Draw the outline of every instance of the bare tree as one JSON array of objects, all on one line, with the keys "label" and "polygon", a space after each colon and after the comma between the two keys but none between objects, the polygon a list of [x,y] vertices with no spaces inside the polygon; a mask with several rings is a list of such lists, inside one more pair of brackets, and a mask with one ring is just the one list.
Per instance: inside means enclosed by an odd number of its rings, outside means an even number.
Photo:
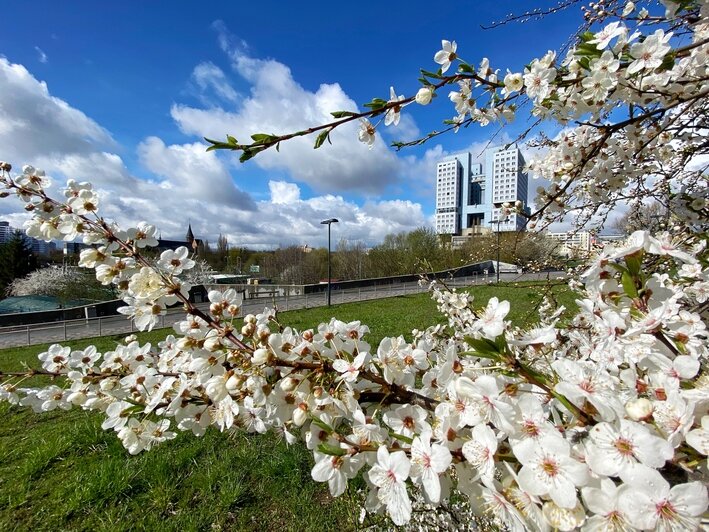
[{"label": "bare tree", "polygon": [[623,234],[628,235],[637,230],[647,230],[654,233],[666,229],[669,222],[670,214],[667,208],[657,200],[649,204],[639,203],[630,208],[624,215],[614,221],[613,228]]}]

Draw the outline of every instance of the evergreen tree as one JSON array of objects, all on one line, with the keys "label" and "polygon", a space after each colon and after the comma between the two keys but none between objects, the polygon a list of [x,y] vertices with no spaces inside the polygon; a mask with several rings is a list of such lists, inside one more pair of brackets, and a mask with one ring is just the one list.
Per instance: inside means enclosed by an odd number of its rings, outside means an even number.
[{"label": "evergreen tree", "polygon": [[0,246],[0,297],[5,297],[7,288],[11,282],[18,278],[24,277],[38,267],[37,258],[33,252],[29,243],[25,241],[21,232],[16,231],[10,240]]}]

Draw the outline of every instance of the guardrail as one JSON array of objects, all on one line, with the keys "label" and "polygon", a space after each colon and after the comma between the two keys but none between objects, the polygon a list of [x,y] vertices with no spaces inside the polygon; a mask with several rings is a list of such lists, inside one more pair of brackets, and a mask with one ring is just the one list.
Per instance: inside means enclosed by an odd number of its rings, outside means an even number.
[{"label": "guardrail", "polygon": [[[0,327],[0,348],[64,341],[91,337],[129,334],[136,331],[133,321],[121,315],[117,315],[28,325]],[[354,302],[412,294],[428,290],[414,282],[395,282],[390,284],[348,289],[333,289],[331,300],[333,304]],[[266,306],[276,306],[282,311],[304,309],[326,306],[326,294],[324,293],[289,295],[273,298],[249,299],[243,300],[239,316],[261,312]],[[449,286],[458,287],[491,282],[495,275],[476,274],[471,276],[452,279],[445,281]],[[185,314],[182,309],[172,309],[160,316],[156,328],[170,327],[174,324],[184,319]],[[503,278],[510,279],[530,278],[530,275],[503,274]],[[196,306],[202,309],[208,309],[209,303],[201,303]]]}]

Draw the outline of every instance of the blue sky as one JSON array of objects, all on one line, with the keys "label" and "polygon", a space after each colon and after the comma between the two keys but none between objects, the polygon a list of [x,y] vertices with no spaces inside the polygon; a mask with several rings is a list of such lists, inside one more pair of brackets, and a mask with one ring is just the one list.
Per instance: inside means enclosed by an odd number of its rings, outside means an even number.
[{"label": "blue sky", "polygon": [[[68,178],[92,181],[102,193],[103,215],[128,225],[144,220],[159,226],[165,237],[182,237],[189,219],[198,235],[214,241],[219,233],[227,234],[231,244],[263,248],[292,244],[323,245],[325,234],[319,220],[335,216],[341,220],[334,237],[375,244],[386,234],[429,224],[434,210],[433,165],[444,154],[483,146],[497,129],[473,127],[438,139],[420,148],[397,153],[385,144],[441,127],[440,121],[455,114],[445,92],[429,107],[408,106],[398,129],[385,131],[372,152],[357,141],[355,129],[332,135],[335,145],[312,151],[313,138],[284,147],[279,154],[263,154],[241,166],[231,154],[205,154],[201,136],[223,137],[228,132],[242,139],[255,132],[280,133],[321,122],[330,110],[356,110],[373,97],[388,98],[390,84],[406,96],[418,90],[418,68],[436,69],[432,59],[443,38],[457,41],[461,56],[475,64],[489,56],[493,68],[520,70],[527,61],[563,44],[581,22],[576,9],[543,20],[482,31],[479,25],[503,18],[508,12],[551,2],[460,2],[450,5],[415,0],[401,4],[316,2],[231,2],[220,5],[184,1],[103,3],[99,2],[15,2],[5,6],[3,36],[0,51],[0,159],[43,166],[59,183]],[[16,201],[0,202],[0,217],[20,226],[25,215]],[[506,129],[498,139],[513,138],[527,123],[523,120]]]}]

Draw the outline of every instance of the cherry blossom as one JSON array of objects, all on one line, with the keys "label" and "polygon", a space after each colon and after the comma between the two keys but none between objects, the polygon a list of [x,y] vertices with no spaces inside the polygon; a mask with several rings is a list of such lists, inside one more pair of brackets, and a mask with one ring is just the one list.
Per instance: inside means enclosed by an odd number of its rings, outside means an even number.
[{"label": "cherry blossom", "polygon": [[441,72],[444,73],[449,69],[451,64],[457,57],[456,55],[457,45],[455,41],[442,40],[442,49],[434,55],[434,61],[440,65],[441,65]]},{"label": "cherry blossom", "polygon": [[[432,513],[457,490],[469,499],[471,507],[511,530],[558,530],[698,529],[707,506],[706,480],[709,380],[706,303],[709,299],[708,239],[709,198],[702,158],[707,155],[706,136],[709,10],[708,2],[667,3],[666,18],[631,4],[589,7],[587,30],[571,41],[563,58],[552,52],[529,60],[523,74],[501,69],[484,58],[477,69],[459,59],[456,42],[444,41],[434,60],[441,72],[424,72],[419,91],[407,98],[391,89],[389,101],[375,99],[364,112],[343,112],[335,122],[311,129],[322,132],[346,123],[359,123],[358,138],[373,149],[379,125],[395,126],[407,103],[431,104],[438,90],[449,87],[447,129],[504,122],[528,112],[546,127],[527,169],[550,184],[540,188],[528,228],[542,227],[571,213],[579,225],[603,223],[618,205],[633,209],[644,201],[659,201],[666,210],[664,232],[635,231],[625,242],[599,250],[571,274],[569,285],[576,293],[576,307],[566,310],[547,298],[530,324],[516,327],[507,318],[513,305],[494,297],[480,306],[468,292],[448,289],[443,282],[422,280],[443,317],[443,322],[370,346],[367,325],[335,319],[303,332],[283,324],[276,308],[241,317],[240,298],[234,291],[210,291],[208,311],[189,302],[189,270],[197,269],[186,248],[165,252],[155,261],[146,250],[154,244],[157,228],[144,221],[124,229],[99,217],[100,191],[71,179],[53,200],[45,173],[30,166],[13,176],[10,164],[0,163],[2,184],[32,212],[26,233],[44,239],[80,240],[91,248],[81,251],[80,266],[93,269],[99,282],[114,286],[127,305],[120,310],[142,330],[154,327],[169,304],[182,303],[187,312],[162,342],[141,345],[133,336],[103,354],[93,347],[77,351],[54,344],[39,355],[39,368],[0,374],[0,399],[39,412],[76,408],[98,411],[131,455],[172,439],[177,429],[201,437],[208,430],[274,431],[291,443],[301,438],[313,456],[312,479],[327,483],[333,497],[344,493],[350,480],[361,471],[366,484],[362,505],[365,512],[385,511],[397,526],[415,517],[411,501],[424,500]],[[287,135],[232,148],[250,155],[289,140]],[[37,376],[52,377],[51,385],[32,387]],[[522,206],[505,205],[510,214]],[[445,74],[459,60],[455,74]]]}]

